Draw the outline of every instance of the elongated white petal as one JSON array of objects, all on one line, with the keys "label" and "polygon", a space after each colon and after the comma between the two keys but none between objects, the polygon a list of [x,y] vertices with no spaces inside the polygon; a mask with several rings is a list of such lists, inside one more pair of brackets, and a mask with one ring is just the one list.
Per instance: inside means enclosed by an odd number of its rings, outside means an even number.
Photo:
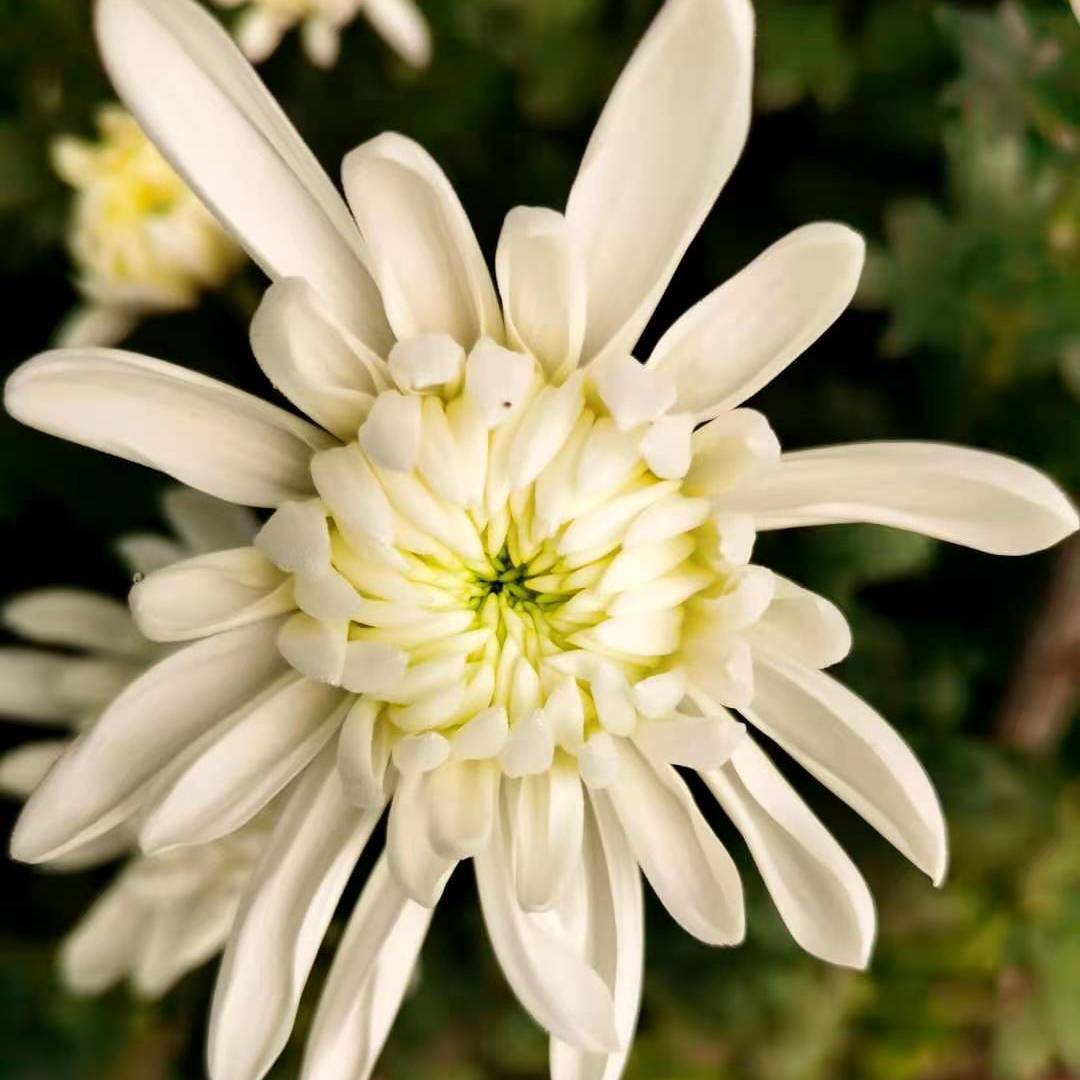
[{"label": "elongated white petal", "polygon": [[63,984],[72,993],[89,995],[101,993],[125,977],[133,965],[147,928],[148,916],[144,908],[137,903],[121,877],[104,892],[62,944],[60,954],[60,973]]},{"label": "elongated white petal", "polygon": [[832,963],[859,968],[865,967],[873,944],[875,928],[874,902],[865,883],[853,863],[756,744],[747,737],[725,767],[701,775],[745,839],[784,922],[797,942],[808,952]]},{"label": "elongated white petal", "polygon": [[685,489],[688,493],[708,497],[715,501],[741,482],[748,488],[762,472],[776,464],[781,452],[779,441],[764,415],[752,409],[740,408],[719,416],[693,433],[692,440],[693,460],[685,481]]},{"label": "elongated white petal", "polygon": [[260,525],[252,511],[187,487],[174,487],[165,492],[162,501],[164,515],[174,533],[188,550],[188,554],[200,554],[246,546],[250,543]]},{"label": "elongated white petal", "polygon": [[643,721],[633,739],[642,751],[657,761],[695,769],[717,768],[728,760],[745,735],[745,727],[723,710],[716,714],[705,716],[679,716],[663,719]]},{"label": "elongated white petal", "polygon": [[327,746],[293,790],[249,886],[221,966],[213,1001],[208,1042],[209,1070],[215,1080],[257,1080],[266,1073],[283,1048],[293,1024],[299,1000],[322,939],[352,869],[380,815],[381,808],[360,811],[346,800],[337,774],[335,747]]},{"label": "elongated white petal", "polygon": [[227,720],[198,746],[150,813],[140,832],[140,845],[150,854],[178,846],[212,842],[244,825],[307,766],[340,727],[348,704],[344,695],[337,690],[289,672]]},{"label": "elongated white petal", "polygon": [[88,733],[79,737],[29,800],[12,835],[12,855],[24,861],[36,862],[53,858],[83,842],[100,835],[130,814],[138,805],[146,787],[199,737],[258,693],[283,668],[275,646],[276,621],[268,621],[221,634],[186,647],[156,664],[121,693]]},{"label": "elongated white petal", "polygon": [[425,824],[428,814],[425,778],[422,774],[415,773],[399,777],[391,803],[387,834],[387,855],[389,867],[402,890],[414,901],[428,908],[434,908],[457,861],[438,853],[432,845]]},{"label": "elongated white petal", "polygon": [[164,155],[271,278],[299,277],[307,280],[340,317],[373,351],[383,352],[391,340],[377,289],[364,265],[364,247],[337,191],[270,94],[217,22],[192,0],[104,0],[95,7],[95,30],[105,66],[117,92]]},{"label": "elongated white petal", "polygon": [[859,235],[841,224],[819,223],[801,227],[771,246],[751,264],[689,310],[661,339],[648,361],[648,369],[664,372],[674,379],[678,392],[678,408],[705,420],[738,405],[765,386],[824,333],[849,304],[857,286],[865,255],[865,244]]},{"label": "elongated white petal", "polygon": [[59,692],[60,682],[74,661],[72,657],[40,650],[3,646],[0,650],[0,714],[6,718],[30,723],[59,724],[66,727],[72,725],[77,718],[72,703]]},{"label": "elongated white petal", "polygon": [[400,889],[382,857],[376,865],[351,916],[324,987],[306,1045],[300,1080],[368,1080],[404,997],[432,917],[432,911],[410,900]]},{"label": "elongated white petal", "polygon": [[256,548],[248,547],[198,556],[155,571],[134,586],[129,597],[134,618],[145,636],[158,641],[180,641],[209,635],[289,612],[294,609],[291,582]]},{"label": "elongated white petal", "polygon": [[489,843],[499,789],[500,771],[493,761],[450,761],[440,764],[426,775],[424,786],[427,809],[426,827],[432,848],[436,853],[453,860],[472,857]]},{"label": "elongated white petal", "polygon": [[496,272],[506,314],[508,340],[514,346],[529,352],[538,360],[550,380],[560,380],[577,366],[585,333],[586,313],[586,292],[585,267],[576,237],[563,216],[548,208],[518,207],[510,211],[503,224],[496,257]]},{"label": "elongated white petal", "polygon": [[514,882],[519,905],[526,911],[542,911],[551,909],[564,893],[580,859],[584,813],[584,795],[576,768],[560,758],[545,773],[523,777],[507,785],[508,829],[512,842]]},{"label": "elongated white petal", "polygon": [[134,533],[119,537],[112,546],[118,557],[133,577],[146,575],[185,558],[190,552],[179,543],[161,536],[147,533]]},{"label": "elongated white petal", "polygon": [[3,623],[18,636],[39,643],[57,645],[127,657],[145,654],[147,646],[136,629],[125,606],[112,598],[75,588],[45,588],[24,593],[3,604],[2,615]]},{"label": "elongated white petal", "polygon": [[331,437],[304,421],[257,398],[180,367],[133,354],[107,350],[69,350],[44,353],[22,365],[6,382],[5,407],[15,418],[42,431],[158,469],[199,490],[242,505],[275,506],[284,501],[305,496],[311,491],[309,464],[312,452],[332,444]]},{"label": "elongated white petal", "polygon": [[338,770],[346,796],[359,807],[370,807],[384,804],[389,793],[387,789],[387,769],[391,758],[385,726],[377,722],[381,704],[366,697],[359,697],[352,706],[342,726],[338,741]]},{"label": "elongated white petal", "polygon": [[511,847],[499,814],[491,844],[473,859],[485,924],[495,952],[506,977],[523,1007],[552,1035],[576,1047],[593,1052],[612,1052],[621,1048],[621,1040],[615,1026],[615,1012],[611,992],[600,975],[590,967],[554,912],[528,914],[518,904],[513,883]]},{"label": "elongated white petal", "polygon": [[60,755],[71,744],[69,739],[51,740],[33,741],[0,755],[0,793],[22,799],[28,797],[39,784]]},{"label": "elongated white petal", "polygon": [[571,892],[561,906],[560,916],[565,925],[578,927],[580,945],[588,962],[610,988],[614,1001],[616,1029],[624,1049],[611,1054],[589,1054],[556,1039],[551,1040],[550,1063],[552,1080],[619,1080],[631,1046],[640,1002],[644,952],[643,902],[640,873],[619,822],[607,804],[594,801],[587,816],[581,888]]},{"label": "elongated white petal", "polygon": [[619,770],[614,783],[602,793],[592,795],[598,805],[608,798],[625,831],[632,850],[647,879],[670,914],[689,933],[708,944],[729,945],[740,942],[746,930],[742,892],[737,868],[697,807],[684,782],[670,766],[652,764],[626,740],[617,740]]},{"label": "elongated white petal", "polygon": [[383,363],[337,325],[320,304],[317,294],[305,281],[289,278],[272,285],[265,294],[250,327],[252,349],[262,369],[275,387],[313,420],[345,441],[353,440],[376,395],[386,385]]},{"label": "elongated white petal", "polygon": [[851,632],[843,613],[831,602],[787,579],[773,574],[775,590],[771,603],[758,622],[747,630],[747,637],[752,646],[762,646],[807,666],[820,669],[836,664],[848,655],[852,642]]},{"label": "elongated white petal", "polygon": [[767,650],[755,657],[755,697],[747,717],[886,837],[937,884],[944,878],[947,861],[947,833],[939,802],[929,778],[906,743],[874,709],[829,676]]},{"label": "elongated white petal", "polygon": [[588,360],[604,352],[629,352],[652,313],[675,268],[731,172],[742,149],[749,126],[752,65],[753,12],[746,0],[668,0],[617,82],[590,141],[568,201],[566,218],[581,237],[587,265],[587,328],[583,357]]},{"label": "elongated white petal", "polygon": [[407,62],[416,67],[424,67],[429,62],[431,54],[431,34],[423,14],[413,0],[366,0],[361,11],[384,40]]},{"label": "elongated white petal", "polygon": [[785,454],[778,466],[723,499],[724,509],[751,512],[759,530],[849,522],[870,522],[909,530],[995,554],[1022,555],[1051,546],[1077,530],[1077,512],[1060,489],[1039,471],[1005,456],[944,444],[913,442],[874,442],[843,445]]},{"label": "elongated white petal", "polygon": [[420,145],[396,133],[385,133],[365,143],[346,156],[341,172],[348,200],[373,257],[373,264],[391,324],[399,340],[430,332],[446,332],[467,350],[482,336],[502,337],[502,317],[488,270],[464,210],[442,170]]}]

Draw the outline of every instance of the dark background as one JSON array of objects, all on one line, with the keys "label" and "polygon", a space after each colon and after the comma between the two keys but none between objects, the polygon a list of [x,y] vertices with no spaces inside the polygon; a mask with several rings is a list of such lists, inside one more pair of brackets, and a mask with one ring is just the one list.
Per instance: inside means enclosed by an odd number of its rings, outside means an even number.
[{"label": "dark background", "polygon": [[[937,892],[873,832],[796,770],[790,775],[864,870],[880,904],[880,941],[868,975],[832,969],[796,951],[748,865],[749,935],[745,947],[716,954],[683,935],[650,898],[645,1004],[627,1080],[1062,1080],[1080,1075],[1080,792],[1074,694],[1080,663],[1080,555],[1076,546],[1024,560],[1001,560],[871,526],[764,535],[756,558],[837,600],[852,622],[857,646],[837,674],[889,717],[917,749],[940,790],[950,823],[953,863],[947,887]],[[1080,28],[1065,2],[933,5],[919,0],[759,0],[757,103],[748,149],[647,332],[641,355],[675,316],[788,230],[813,219],[839,219],[862,230],[873,249],[857,306],[758,400],[787,447],[887,436],[947,439],[1014,454],[1042,467],[1074,494],[1080,487]],[[612,81],[657,7],[655,0],[420,0],[434,30],[435,61],[424,73],[406,69],[359,18],[344,36],[342,60],[331,74],[310,67],[292,36],[261,71],[331,174],[346,150],[384,129],[419,139],[447,170],[490,256],[505,212],[518,203],[562,207],[586,140]],[[0,0],[0,364],[5,372],[43,347],[76,300],[64,240],[70,192],[49,172],[48,143],[59,133],[91,134],[94,109],[112,97],[94,56],[83,0]],[[65,998],[54,976],[55,945],[111,874],[47,875],[8,862],[0,866],[0,1079],[199,1077],[211,965],[154,1007],[119,989],[97,1001]],[[160,476],[24,429],[0,416],[0,598],[41,584],[79,584],[122,595],[128,583],[108,546],[122,532],[156,527]],[[485,942],[468,870],[459,870],[437,915],[417,992],[403,1010],[378,1073],[395,1079],[526,1080],[545,1076],[546,1041],[513,1002]],[[126,345],[272,396],[247,350],[246,326],[262,284],[251,266],[194,312],[146,320]],[[274,1075],[292,1076],[314,995],[308,994],[294,1044]],[[17,745],[28,731],[4,724],[3,745]],[[1,829],[9,828],[17,807],[3,805]]]}]

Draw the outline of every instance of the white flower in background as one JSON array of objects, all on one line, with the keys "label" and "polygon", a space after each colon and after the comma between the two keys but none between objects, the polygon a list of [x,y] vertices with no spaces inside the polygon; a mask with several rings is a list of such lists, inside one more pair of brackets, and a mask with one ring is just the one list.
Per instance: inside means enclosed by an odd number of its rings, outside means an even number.
[{"label": "white flower in background", "polygon": [[244,7],[235,29],[236,38],[243,52],[255,63],[265,60],[275,51],[287,32],[299,25],[304,50],[311,62],[322,68],[333,68],[340,56],[340,32],[359,15],[363,15],[385,41],[401,58],[414,67],[427,66],[431,56],[430,29],[415,0],[214,0],[222,8]]},{"label": "white flower in background", "polygon": [[805,949],[836,964],[865,965],[874,937],[874,904],[858,871],[729,708],[781,746],[938,882],[947,864],[944,823],[930,782],[904,742],[872,708],[823,673],[851,644],[844,618],[829,602],[749,561],[757,530],[852,521],[884,522],[1003,555],[1050,546],[1077,528],[1076,512],[1053,483],[1020,462],[935,443],[871,443],[783,454],[764,416],[741,405],[818,337],[850,301],[863,261],[862,241],[842,225],[814,224],[787,236],[678,320],[642,367],[629,353],[740,153],[750,116],[753,16],[747,0],[669,0],[614,87],[563,213],[522,207],[509,213],[495,258],[499,295],[451,184],[417,144],[386,134],[352,152],[343,169],[352,218],[332,185],[212,19],[186,0],[98,0],[98,39],[116,88],[168,156],[274,280],[252,325],[253,350],[271,381],[316,423],[178,367],[120,351],[68,350],[38,356],[10,377],[6,405],[24,423],[165,471],[220,498],[275,509],[253,546],[193,559],[147,576],[131,597],[141,629],[161,641],[190,641],[129,687],[35,793],[15,830],[14,854],[35,862],[94,839],[137,793],[167,770],[167,791],[144,822],[140,842],[148,852],[213,841],[241,826],[296,780],[237,921],[219,977],[208,1051],[213,1080],[261,1078],[284,1046],[321,939],[357,857],[388,806],[387,845],[352,915],[316,1015],[303,1075],[311,1080],[369,1077],[446,880],[458,861],[473,857],[486,924],[500,963],[523,1005],[551,1034],[555,1078],[618,1077],[635,1028],[642,972],[641,870],[674,919],[705,943],[735,944],[744,932],[740,877],[676,768],[695,769],[744,837],[786,924]]},{"label": "white flower in background", "polygon": [[[61,947],[61,975],[69,991],[98,994],[129,974],[136,989],[145,996],[160,996],[181,976],[221,949],[231,928],[242,892],[268,837],[273,818],[272,809],[216,843],[150,856],[134,855]],[[72,588],[48,588],[25,593],[3,605],[2,620],[7,629],[34,647],[0,647],[0,715],[16,720],[84,733],[125,686],[168,652],[142,636],[125,606],[106,596]],[[132,573],[146,574],[184,557],[248,542],[256,529],[251,512],[190,490],[176,489],[165,495],[164,510],[178,540],[142,534],[125,537],[117,545]],[[28,797],[72,740],[71,736],[36,740],[0,756],[0,792],[19,798]],[[47,865],[54,869],[74,870],[107,862],[136,848],[139,816],[146,807],[114,823],[105,833]]]},{"label": "white flower in background", "polygon": [[71,315],[59,334],[61,345],[111,345],[127,335],[142,315],[186,309],[195,305],[202,290],[219,288],[238,266],[244,254],[157,151],[131,116],[118,106],[104,106],[98,113],[99,140],[91,141],[69,136],[58,137],[51,148],[54,166],[59,176],[76,190],[69,228],[69,246],[85,305]]}]

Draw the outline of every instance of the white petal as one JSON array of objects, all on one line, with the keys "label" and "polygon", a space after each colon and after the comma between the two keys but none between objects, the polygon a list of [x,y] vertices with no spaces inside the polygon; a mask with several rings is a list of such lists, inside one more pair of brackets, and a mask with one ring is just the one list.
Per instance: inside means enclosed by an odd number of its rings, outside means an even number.
[{"label": "white petal", "polygon": [[179,641],[202,637],[282,614],[294,609],[291,585],[277,568],[255,548],[247,547],[197,557],[177,563],[149,574],[134,586],[129,597],[133,616],[144,634],[155,641]]},{"label": "white petal", "polygon": [[618,821],[607,805],[596,804],[587,819],[581,889],[565,901],[561,913],[564,923],[578,925],[586,960],[608,985],[614,1000],[616,1029],[624,1049],[609,1055],[590,1055],[553,1038],[551,1045],[550,1065],[552,1080],[620,1080],[632,1042],[641,997],[644,945],[643,907],[640,873]]},{"label": "white petal", "polygon": [[419,450],[421,435],[421,402],[417,396],[403,395],[395,391],[385,391],[376,399],[360,431],[359,440],[360,446],[375,464],[394,471],[407,472],[414,466]]},{"label": "white petal", "polygon": [[695,600],[693,608],[707,620],[710,628],[716,632],[730,633],[743,630],[757,623],[773,603],[776,589],[776,576],[765,567],[750,565],[731,573],[721,586],[709,590]]},{"label": "white petal", "polygon": [[59,724],[65,727],[72,725],[77,718],[75,705],[60,693],[59,682],[74,661],[70,656],[23,648],[1,647],[0,652],[0,715],[15,720],[32,723]]},{"label": "white petal", "polygon": [[485,924],[499,964],[521,1004],[545,1030],[579,1048],[597,1052],[608,1052],[620,1049],[611,992],[600,976],[585,962],[554,913],[527,914],[518,904],[511,874],[510,841],[498,815],[491,845],[473,859]]},{"label": "white petal", "polygon": [[347,154],[342,167],[343,182],[350,205],[370,250],[389,320],[399,340],[430,332],[446,332],[467,350],[482,336],[502,337],[502,318],[490,275],[468,219],[449,181],[431,157],[415,142],[395,133],[384,133]]},{"label": "white petal", "polygon": [[641,439],[640,450],[642,457],[654,475],[663,479],[680,479],[688,473],[692,463],[692,438],[695,420],[691,413],[678,413],[660,417],[648,427]]},{"label": "white petal", "polygon": [[348,625],[346,621],[330,622],[313,618],[305,613],[298,612],[292,616],[281,626],[276,643],[281,656],[295,669],[312,679],[336,686],[341,684],[346,656]]},{"label": "white petal", "polygon": [[24,364],[9,377],[5,389],[5,408],[18,420],[46,432],[160,470],[193,487],[230,501],[253,506],[273,506],[311,492],[309,463],[313,450],[324,448],[333,440],[312,425],[252,396],[185,369],[138,355],[106,350],[75,350],[44,353]]},{"label": "white petal", "polygon": [[534,379],[534,365],[529,357],[504,348],[489,340],[482,340],[470,353],[466,366],[466,388],[469,396],[477,406],[486,425],[490,428],[499,425],[529,393]]},{"label": "white petal", "polygon": [[448,333],[432,332],[397,342],[390,353],[388,364],[394,380],[402,392],[414,392],[455,385],[460,381],[464,369],[465,351]]},{"label": "white petal", "polygon": [[657,419],[675,404],[676,388],[672,380],[650,371],[628,354],[616,354],[593,366],[590,370],[598,395],[620,431],[625,432],[640,425]]},{"label": "white petal", "polygon": [[551,766],[555,747],[552,729],[541,710],[536,710],[513,723],[509,736],[500,753],[498,759],[506,775],[510,777],[519,777],[543,772]]},{"label": "white petal", "polygon": [[679,716],[668,719],[648,720],[642,723],[635,734],[634,741],[647,755],[658,761],[699,770],[717,768],[728,761],[745,736],[745,727],[724,711],[704,716]]},{"label": "white petal", "polygon": [[70,745],[70,739],[40,740],[18,747],[0,755],[0,792],[19,799],[27,798],[39,784],[59,757]]},{"label": "white petal", "polygon": [[125,606],[114,599],[83,590],[71,588],[45,588],[20,594],[3,605],[2,618],[5,625],[16,635],[38,643],[57,645],[121,656],[136,657],[147,653],[147,644],[138,632]]},{"label": "white petal", "polygon": [[383,39],[408,63],[416,67],[426,67],[431,55],[431,36],[427,23],[419,7],[411,0],[365,0],[361,11]]},{"label": "white petal", "polygon": [[427,829],[431,844],[436,853],[453,860],[471,857],[488,845],[490,838],[500,780],[500,772],[496,763],[489,761],[446,761],[425,776],[425,796],[428,810]]},{"label": "white petal", "polygon": [[183,560],[190,553],[177,542],[153,534],[135,533],[119,537],[112,545],[118,557],[134,578],[151,573],[173,563]]},{"label": "white petal", "polygon": [[394,744],[392,756],[394,765],[403,776],[419,775],[429,772],[445,762],[449,756],[450,748],[448,740],[437,732],[428,731],[420,734],[406,735]]},{"label": "white petal", "polygon": [[574,678],[565,675],[547,696],[543,708],[543,714],[552,731],[556,744],[572,753],[578,751],[582,746],[584,734],[584,704],[579,686]]},{"label": "white petal", "polygon": [[379,354],[391,344],[378,290],[364,267],[364,248],[339,194],[272,97],[216,21],[190,0],[105,0],[95,8],[95,29],[106,69],[117,92],[166,157],[201,198],[244,245],[271,278],[305,278],[345,323]]},{"label": "white petal", "polygon": [[361,696],[353,704],[343,724],[338,742],[338,769],[344,790],[350,801],[363,808],[384,804],[388,796],[387,771],[390,760],[390,747],[385,735],[385,725],[378,722],[381,703]]},{"label": "white petal", "polygon": [[148,921],[146,909],[135,902],[122,877],[107,889],[63,942],[60,954],[60,973],[63,984],[71,993],[91,995],[102,993],[127,975],[133,964],[146,931]]},{"label": "white petal", "polygon": [[285,502],[274,512],[255,537],[254,546],[283,571],[320,575],[330,566],[331,556],[330,539],[325,510],[317,500]]},{"label": "white petal", "polygon": [[301,25],[301,34],[304,51],[314,65],[326,69],[332,68],[336,63],[340,54],[340,31],[330,19],[316,16],[308,16]]},{"label": "white petal", "polygon": [[428,908],[434,908],[441,896],[446,883],[457,861],[439,854],[432,846],[426,825],[429,810],[424,776],[420,773],[400,777],[392,798],[387,831],[386,851],[389,867],[400,887],[412,900]]},{"label": "white petal", "polygon": [[1077,513],[1065,495],[1045,475],[1015,460],[1000,455],[945,444],[880,442],[843,445],[785,454],[778,467],[724,500],[724,508],[752,513],[759,529],[851,522],[870,522],[909,530],[995,554],[1020,555],[1050,547],[1077,529]]},{"label": "white petal", "polygon": [[508,811],[507,830],[511,838],[515,888],[518,901],[523,910],[535,912],[551,909],[563,894],[580,860],[584,814],[584,798],[577,770],[565,760],[557,760],[547,772],[510,782],[505,787],[505,798]]},{"label": "white petal", "polygon": [[228,834],[246,823],[306,767],[341,726],[348,703],[340,691],[290,673],[221,724],[190,757],[150,813],[139,835],[143,851],[153,854],[177,846],[208,843]]},{"label": "white petal", "polygon": [[707,520],[709,513],[708,500],[689,498],[676,493],[672,493],[649,506],[635,517],[623,540],[623,546],[636,546],[656,543],[695,529]]},{"label": "white petal", "polygon": [[854,864],[754,742],[747,737],[730,760],[722,769],[701,774],[745,839],[783,920],[797,942],[808,952],[832,963],[859,968],[865,967],[874,941],[875,920],[872,896]]},{"label": "white petal", "polygon": [[277,48],[285,34],[292,27],[292,20],[285,15],[263,7],[253,6],[245,10],[238,19],[235,28],[236,41],[246,57],[255,63],[260,63],[268,58]]},{"label": "white petal", "polygon": [[388,692],[400,683],[405,673],[408,660],[407,653],[388,644],[376,641],[349,641],[345,647],[345,657],[341,680],[342,686],[355,693],[373,693]]},{"label": "white petal", "polygon": [[353,543],[356,538],[369,538],[379,544],[390,544],[394,537],[394,515],[388,499],[366,460],[355,444],[323,451],[312,458],[311,473],[320,496],[329,508],[336,523]]},{"label": "white petal", "polygon": [[350,917],[320,997],[305,1049],[300,1080],[368,1080],[407,990],[433,913],[404,896],[389,872],[384,856],[375,866]]},{"label": "white petal", "polygon": [[96,347],[109,347],[118,345],[135,329],[139,321],[138,313],[130,307],[108,304],[84,304],[76,307],[64,318],[53,339],[55,346],[63,348]]},{"label": "white petal", "polygon": [[754,690],[754,675],[751,649],[742,637],[722,633],[714,635],[695,629],[684,640],[680,656],[692,686],[701,691],[720,704],[741,710],[752,702]]},{"label": "white petal", "polygon": [[619,758],[614,738],[605,731],[595,733],[588,738],[578,754],[577,760],[581,779],[591,790],[602,790],[613,783],[618,773]]},{"label": "white petal", "polygon": [[676,669],[645,678],[635,683],[633,687],[633,699],[635,707],[643,716],[653,719],[665,719],[671,717],[685,696],[686,690],[686,678],[684,673]]},{"label": "white petal", "polygon": [[732,945],[742,940],[746,928],[741,885],[736,866],[700,812],[684,782],[670,766],[652,764],[625,740],[617,740],[620,767],[615,782],[602,793],[592,793],[597,806],[608,798],[623,827],[634,855],[660,900],[675,920],[689,933],[710,945]]},{"label": "white petal", "polygon": [[852,642],[851,632],[843,613],[830,601],[774,573],[775,592],[771,603],[759,621],[749,629],[747,638],[752,646],[762,646],[807,666],[820,669],[830,666],[844,659],[850,651]]},{"label": "white petal", "polygon": [[767,651],[756,656],[754,702],[745,715],[888,839],[939,885],[947,865],[947,832],[938,800],[929,778],[906,743],[876,711],[829,676]]},{"label": "white petal", "polygon": [[617,736],[627,736],[633,731],[637,721],[634,703],[629,685],[621,670],[613,665],[604,664],[597,669],[590,681],[591,694],[599,723],[608,732]]},{"label": "white petal", "polygon": [[173,487],[162,496],[163,513],[172,530],[188,550],[188,554],[200,554],[246,546],[250,544],[259,527],[258,521],[251,510],[186,487]]},{"label": "white petal", "polygon": [[716,499],[741,482],[743,486],[739,490],[751,490],[759,475],[774,466],[780,455],[780,445],[766,418],[754,409],[742,408],[723,414],[697,430],[692,437],[693,460],[683,488],[687,493]]},{"label": "white petal", "polygon": [[351,871],[381,813],[380,808],[360,812],[346,800],[337,774],[334,746],[327,746],[292,792],[250,884],[220,969],[212,1008],[208,1046],[209,1072],[217,1080],[256,1080],[268,1070],[288,1040],[302,991],[320,944]]},{"label": "white petal", "polygon": [[55,857],[85,841],[103,834],[136,809],[148,783],[175,763],[177,757],[208,730],[262,690],[283,668],[274,644],[278,623],[269,621],[214,636],[181,649],[155,665],[120,694],[87,734],[80,736],[27,803],[12,836],[12,855],[24,861],[36,862]]},{"label": "white petal", "polygon": [[752,66],[753,12],[746,0],[668,0],[617,82],[590,141],[568,202],[567,219],[582,238],[587,263],[588,323],[584,353],[587,360],[602,352],[629,352],[651,314],[683,254],[731,172],[742,149],[749,126]]},{"label": "white petal", "polygon": [[575,236],[562,214],[545,208],[517,207],[508,212],[500,235],[496,259],[497,277],[506,315],[508,341],[515,347],[529,352],[539,361],[550,381],[561,382],[577,365],[585,332],[586,306],[585,268]]},{"label": "white petal", "polygon": [[462,726],[451,738],[451,755],[453,760],[483,760],[497,756],[504,745],[509,734],[508,720],[505,709],[501,707],[491,707],[483,710]]},{"label": "white petal", "polygon": [[345,441],[353,439],[371,404],[372,399],[385,385],[385,364],[339,327],[324,309],[317,294],[305,281],[289,278],[272,285],[264,295],[250,326],[251,347],[266,376],[290,401],[324,428]]},{"label": "white petal", "polygon": [[860,278],[866,247],[860,235],[840,224],[818,223],[801,227],[774,244],[752,263],[689,310],[662,338],[649,358],[648,369],[668,373],[678,387],[678,408],[695,414],[700,422],[738,405],[765,386],[824,333],[850,303]]},{"label": "white petal", "polygon": [[511,490],[515,491],[533,482],[564,446],[569,438],[584,408],[583,380],[578,376],[571,376],[560,387],[546,386],[530,403],[514,435],[508,465]]}]

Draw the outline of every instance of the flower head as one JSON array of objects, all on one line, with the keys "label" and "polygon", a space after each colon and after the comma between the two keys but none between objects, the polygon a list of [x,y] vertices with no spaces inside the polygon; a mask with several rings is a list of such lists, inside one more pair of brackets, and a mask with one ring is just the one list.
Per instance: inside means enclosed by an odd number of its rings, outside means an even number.
[{"label": "flower head", "polygon": [[61,334],[64,345],[112,344],[126,335],[140,314],[184,309],[195,305],[201,291],[220,287],[238,266],[243,254],[159,153],[130,115],[117,106],[105,106],[98,112],[99,140],[90,141],[70,136],[58,137],[53,146],[53,160],[58,175],[76,190],[68,243],[77,269],[78,285],[88,305],[71,318]]},{"label": "flower head", "polygon": [[[229,934],[243,890],[268,835],[273,818],[273,808],[219,842],[151,856],[135,854],[67,938],[61,950],[60,973],[68,989],[76,993],[100,993],[128,974],[139,993],[153,998],[165,992],[176,979],[220,950]],[[0,712],[14,720],[87,732],[122,688],[162,657],[167,649],[142,637],[124,605],[106,596],[69,588],[48,588],[25,593],[3,607],[3,620],[8,629],[34,646],[0,648]],[[250,512],[193,491],[177,488],[166,495],[163,506],[178,540],[143,533],[124,537],[117,544],[125,563],[138,576],[195,553],[246,542],[255,531]],[[30,795],[73,739],[65,737],[35,740],[0,756],[0,791],[21,799]],[[49,863],[52,869],[72,870],[107,862],[136,849],[140,816],[153,799],[148,795],[145,805],[134,807],[102,834]]]},{"label": "flower head", "polygon": [[[202,11],[178,0],[99,0],[97,31],[118,91],[274,280],[252,325],[252,347],[269,380],[315,423],[174,366],[116,351],[47,353],[17,371],[6,387],[9,411],[39,428],[148,464],[225,499],[274,509],[252,546],[189,561],[148,576],[131,597],[141,628],[157,640],[188,641],[120,697],[83,744],[64,757],[23,813],[13,845],[20,858],[42,859],[95,835],[118,807],[193,744],[141,831],[149,851],[207,842],[238,828],[288,784],[293,787],[226,949],[210,1030],[210,1067],[215,1080],[262,1077],[284,1044],[317,949],[356,858],[388,806],[387,847],[353,913],[319,1007],[305,1064],[308,1077],[369,1076],[442,889],[458,861],[472,856],[487,928],[501,964],[523,1005],[551,1034],[553,1075],[620,1074],[635,1025],[642,961],[641,873],[682,927],[709,944],[735,944],[745,927],[740,878],[677,769],[694,769],[742,834],[790,931],[808,951],[839,964],[863,966],[874,939],[874,905],[858,871],[748,732],[762,730],[938,881],[946,868],[945,826],[930,782],[904,742],[873,709],[823,673],[851,644],[844,618],[829,602],[750,562],[757,530],[850,521],[875,521],[1014,555],[1052,544],[1077,528],[1069,500],[1034,469],[987,453],[931,444],[865,444],[783,454],[764,416],[741,405],[826,330],[850,300],[862,266],[863,242],[844,226],[813,224],[784,238],[675,322],[643,366],[630,354],[681,257],[734,166],[749,128],[753,17],[747,0],[669,0],[614,88],[562,213],[520,207],[508,214],[495,258],[497,289],[451,183],[417,144],[383,134],[347,156],[343,180],[352,213]],[[121,775],[114,768],[118,745],[139,747]]]},{"label": "flower head", "polygon": [[387,43],[408,63],[415,67],[426,67],[431,55],[430,33],[426,20],[414,0],[215,0],[218,5],[226,8],[245,7],[236,28],[237,41],[247,57],[257,63],[269,57],[291,29],[299,25],[304,49],[313,64],[325,68],[333,67],[339,58],[341,31],[359,15],[363,14]]}]

